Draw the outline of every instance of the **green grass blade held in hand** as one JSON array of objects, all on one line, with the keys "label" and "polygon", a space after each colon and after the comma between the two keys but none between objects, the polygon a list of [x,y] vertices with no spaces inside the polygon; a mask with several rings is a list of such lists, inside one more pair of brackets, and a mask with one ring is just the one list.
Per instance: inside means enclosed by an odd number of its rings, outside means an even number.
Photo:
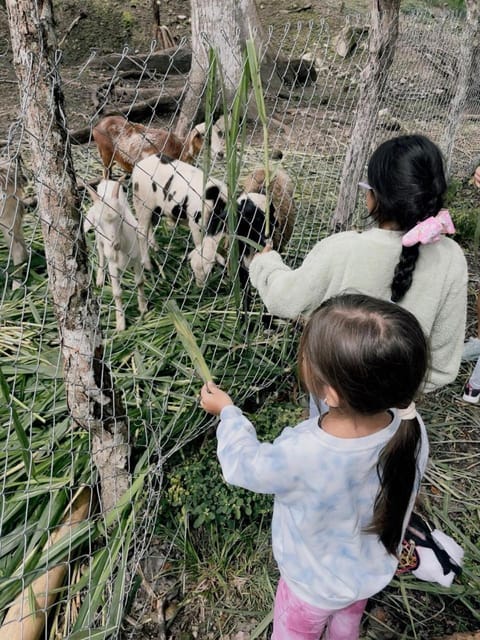
[{"label": "green grass blade held in hand", "polygon": [[195,369],[199,377],[205,382],[211,381],[213,378],[201,351],[197,344],[196,340],[190,326],[178,306],[173,300],[169,300],[166,304],[169,314],[178,336],[183,345],[185,350],[190,358]]}]

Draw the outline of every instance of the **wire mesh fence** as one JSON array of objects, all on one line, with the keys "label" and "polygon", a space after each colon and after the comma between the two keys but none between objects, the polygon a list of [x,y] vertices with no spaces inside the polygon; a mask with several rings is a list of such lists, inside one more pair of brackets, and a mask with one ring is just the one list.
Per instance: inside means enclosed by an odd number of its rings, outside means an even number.
[{"label": "wire mesh fence", "polygon": [[[199,286],[190,264],[193,224],[186,200],[177,201],[177,216],[156,216],[158,205],[151,206],[156,249],[148,248],[153,270],[143,273],[147,311],[141,316],[137,303],[138,281],[132,268],[135,258],[122,243],[137,222],[125,216],[126,205],[136,217],[135,183],[126,179],[119,189],[125,192],[121,237],[112,238],[100,225],[87,236],[89,279],[88,296],[99,305],[104,364],[110,372],[127,426],[129,489],[114,509],[103,513],[98,503],[99,473],[91,455],[96,433],[72,419],[65,388],[65,366],[56,311],[48,287],[48,237],[38,217],[38,180],[31,167],[31,152],[21,104],[9,110],[19,116],[4,118],[2,135],[5,141],[0,168],[1,222],[5,237],[0,247],[1,319],[1,411],[0,611],[6,638],[13,638],[18,620],[32,611],[32,601],[48,615],[47,638],[119,637],[124,609],[138,577],[137,570],[155,530],[164,463],[211,424],[197,405],[200,382],[164,305],[173,298],[190,324],[215,381],[234,391],[238,403],[294,378],[298,323],[275,319],[266,327],[263,306],[253,290],[247,307],[246,284],[242,281],[239,299],[233,285],[239,275],[228,268],[228,242],[218,243],[225,255],[216,261],[204,283]],[[281,168],[294,184],[294,231],[282,251],[288,265],[297,266],[315,242],[330,232],[330,222],[336,205],[342,169],[359,99],[362,71],[368,63],[369,26],[365,15],[351,15],[341,33],[331,34],[325,22],[290,24],[281,32],[267,31],[267,44],[288,60],[303,60],[310,70],[306,79],[279,80],[272,74],[262,82],[269,118],[270,163],[273,174]],[[147,127],[173,129],[179,112],[190,62],[185,41],[174,51],[135,55],[128,50],[103,58],[94,53],[81,67],[63,69],[59,58],[76,178],[96,186],[104,170],[92,134],[93,126],[106,114],[116,112]],[[402,13],[396,52],[380,101],[377,125],[369,142],[371,150],[393,134],[421,132],[440,142],[456,84],[464,19],[453,14]],[[465,105],[453,148],[451,170],[456,177],[468,176],[479,153],[477,130],[479,99],[472,90]],[[239,160],[241,182],[264,163],[262,126],[244,110],[245,140]],[[120,263],[120,282],[126,329],[118,328],[118,295],[109,265],[118,250],[132,260],[129,266]],[[209,158],[209,177],[225,183],[227,170],[225,147]],[[93,219],[91,197],[82,190],[81,221]],[[358,202],[352,224],[360,229],[366,225],[363,202]],[[183,198],[199,196],[203,187],[185,180]],[[168,201],[168,181],[178,171],[156,184]],[[98,251],[102,241],[107,247],[105,265]],[[6,85],[12,105],[17,99],[12,86]],[[220,143],[225,136],[225,121],[219,121]],[[193,162],[203,168],[205,150]],[[121,637],[134,637],[126,624]],[[118,179],[122,172],[114,165],[113,178]],[[169,547],[166,541],[164,562],[168,560]],[[152,190],[151,173],[144,176]],[[240,183],[235,198],[241,197]]]}]

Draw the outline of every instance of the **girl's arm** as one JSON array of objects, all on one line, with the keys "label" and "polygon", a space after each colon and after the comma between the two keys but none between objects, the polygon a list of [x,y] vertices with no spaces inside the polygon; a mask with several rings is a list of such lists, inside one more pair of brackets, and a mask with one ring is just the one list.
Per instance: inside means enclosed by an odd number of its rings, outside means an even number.
[{"label": "girl's arm", "polygon": [[[282,435],[273,443],[260,443],[257,438],[255,429],[251,422],[246,418],[238,407],[234,406],[230,397],[213,383],[209,383],[202,388],[201,395],[201,405],[206,411],[215,415],[220,414],[220,423],[217,429],[217,453],[225,480],[232,485],[239,486],[260,493],[280,493],[293,488],[295,484],[293,478],[295,474],[289,472],[288,444]],[[286,432],[294,433],[292,429],[287,429]]]},{"label": "girl's arm", "polygon": [[249,275],[253,286],[257,289],[262,300],[270,313],[279,317],[288,318],[295,318],[316,308],[322,301],[330,279],[329,275],[331,259],[331,255],[325,240],[316,244],[306,257],[299,268],[293,269],[285,265],[279,253],[273,250],[256,255],[249,266]]}]

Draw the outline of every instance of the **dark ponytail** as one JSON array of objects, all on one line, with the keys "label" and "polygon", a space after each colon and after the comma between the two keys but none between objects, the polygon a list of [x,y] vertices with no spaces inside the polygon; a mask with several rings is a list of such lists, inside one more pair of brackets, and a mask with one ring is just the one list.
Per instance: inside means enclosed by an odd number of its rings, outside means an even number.
[{"label": "dark ponytail", "polygon": [[[407,232],[420,222],[438,213],[443,206],[443,197],[447,188],[443,159],[440,149],[427,137],[420,135],[407,135],[390,139],[379,146],[372,155],[368,165],[368,182],[374,191],[376,204],[371,214],[378,224],[393,223],[400,231]],[[399,302],[411,286],[414,271],[419,252],[419,244],[409,248],[403,247],[391,284],[392,301]]]},{"label": "dark ponytail", "polygon": [[392,554],[396,555],[401,539],[404,516],[407,510],[414,487],[417,468],[417,457],[421,435],[418,419],[402,420],[396,433],[382,451],[377,465],[377,469],[380,481],[380,488],[375,500],[373,517],[370,525],[366,528],[366,532],[377,534],[387,550]]}]

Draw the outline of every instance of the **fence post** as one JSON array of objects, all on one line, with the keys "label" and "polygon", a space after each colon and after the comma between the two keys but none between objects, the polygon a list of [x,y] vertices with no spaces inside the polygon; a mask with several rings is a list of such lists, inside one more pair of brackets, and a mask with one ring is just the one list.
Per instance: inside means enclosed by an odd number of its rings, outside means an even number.
[{"label": "fence post", "polygon": [[480,4],[479,0],[466,0],[467,15],[465,29],[464,27],[458,62],[458,74],[454,98],[450,103],[447,115],[445,127],[440,143],[440,146],[446,159],[446,165],[447,175],[449,175],[451,166],[452,156],[456,135],[461,122],[467,96],[471,74],[472,64],[477,43],[479,29],[480,11]]},{"label": "fence post", "polygon": [[127,430],[126,417],[111,381],[109,372],[103,360],[103,350],[98,305],[89,287],[86,246],[82,230],[76,181],[69,143],[61,82],[56,62],[56,43],[51,0],[6,0],[15,69],[18,81],[23,115],[24,139],[30,147],[38,201],[38,214],[41,221],[51,296],[60,334],[67,402],[74,425],[90,431],[92,440],[92,454],[100,475],[102,507],[106,510],[114,507],[118,499],[129,487]]},{"label": "fence post", "polygon": [[371,29],[369,49],[369,59],[361,74],[361,83],[359,99],[349,145],[343,167],[336,209],[332,218],[331,225],[336,231],[347,227],[354,212],[358,183],[362,176],[369,152],[370,146],[378,115],[379,100],[388,75],[388,71],[393,60],[398,33],[398,27],[400,0],[372,0],[371,21]]}]

